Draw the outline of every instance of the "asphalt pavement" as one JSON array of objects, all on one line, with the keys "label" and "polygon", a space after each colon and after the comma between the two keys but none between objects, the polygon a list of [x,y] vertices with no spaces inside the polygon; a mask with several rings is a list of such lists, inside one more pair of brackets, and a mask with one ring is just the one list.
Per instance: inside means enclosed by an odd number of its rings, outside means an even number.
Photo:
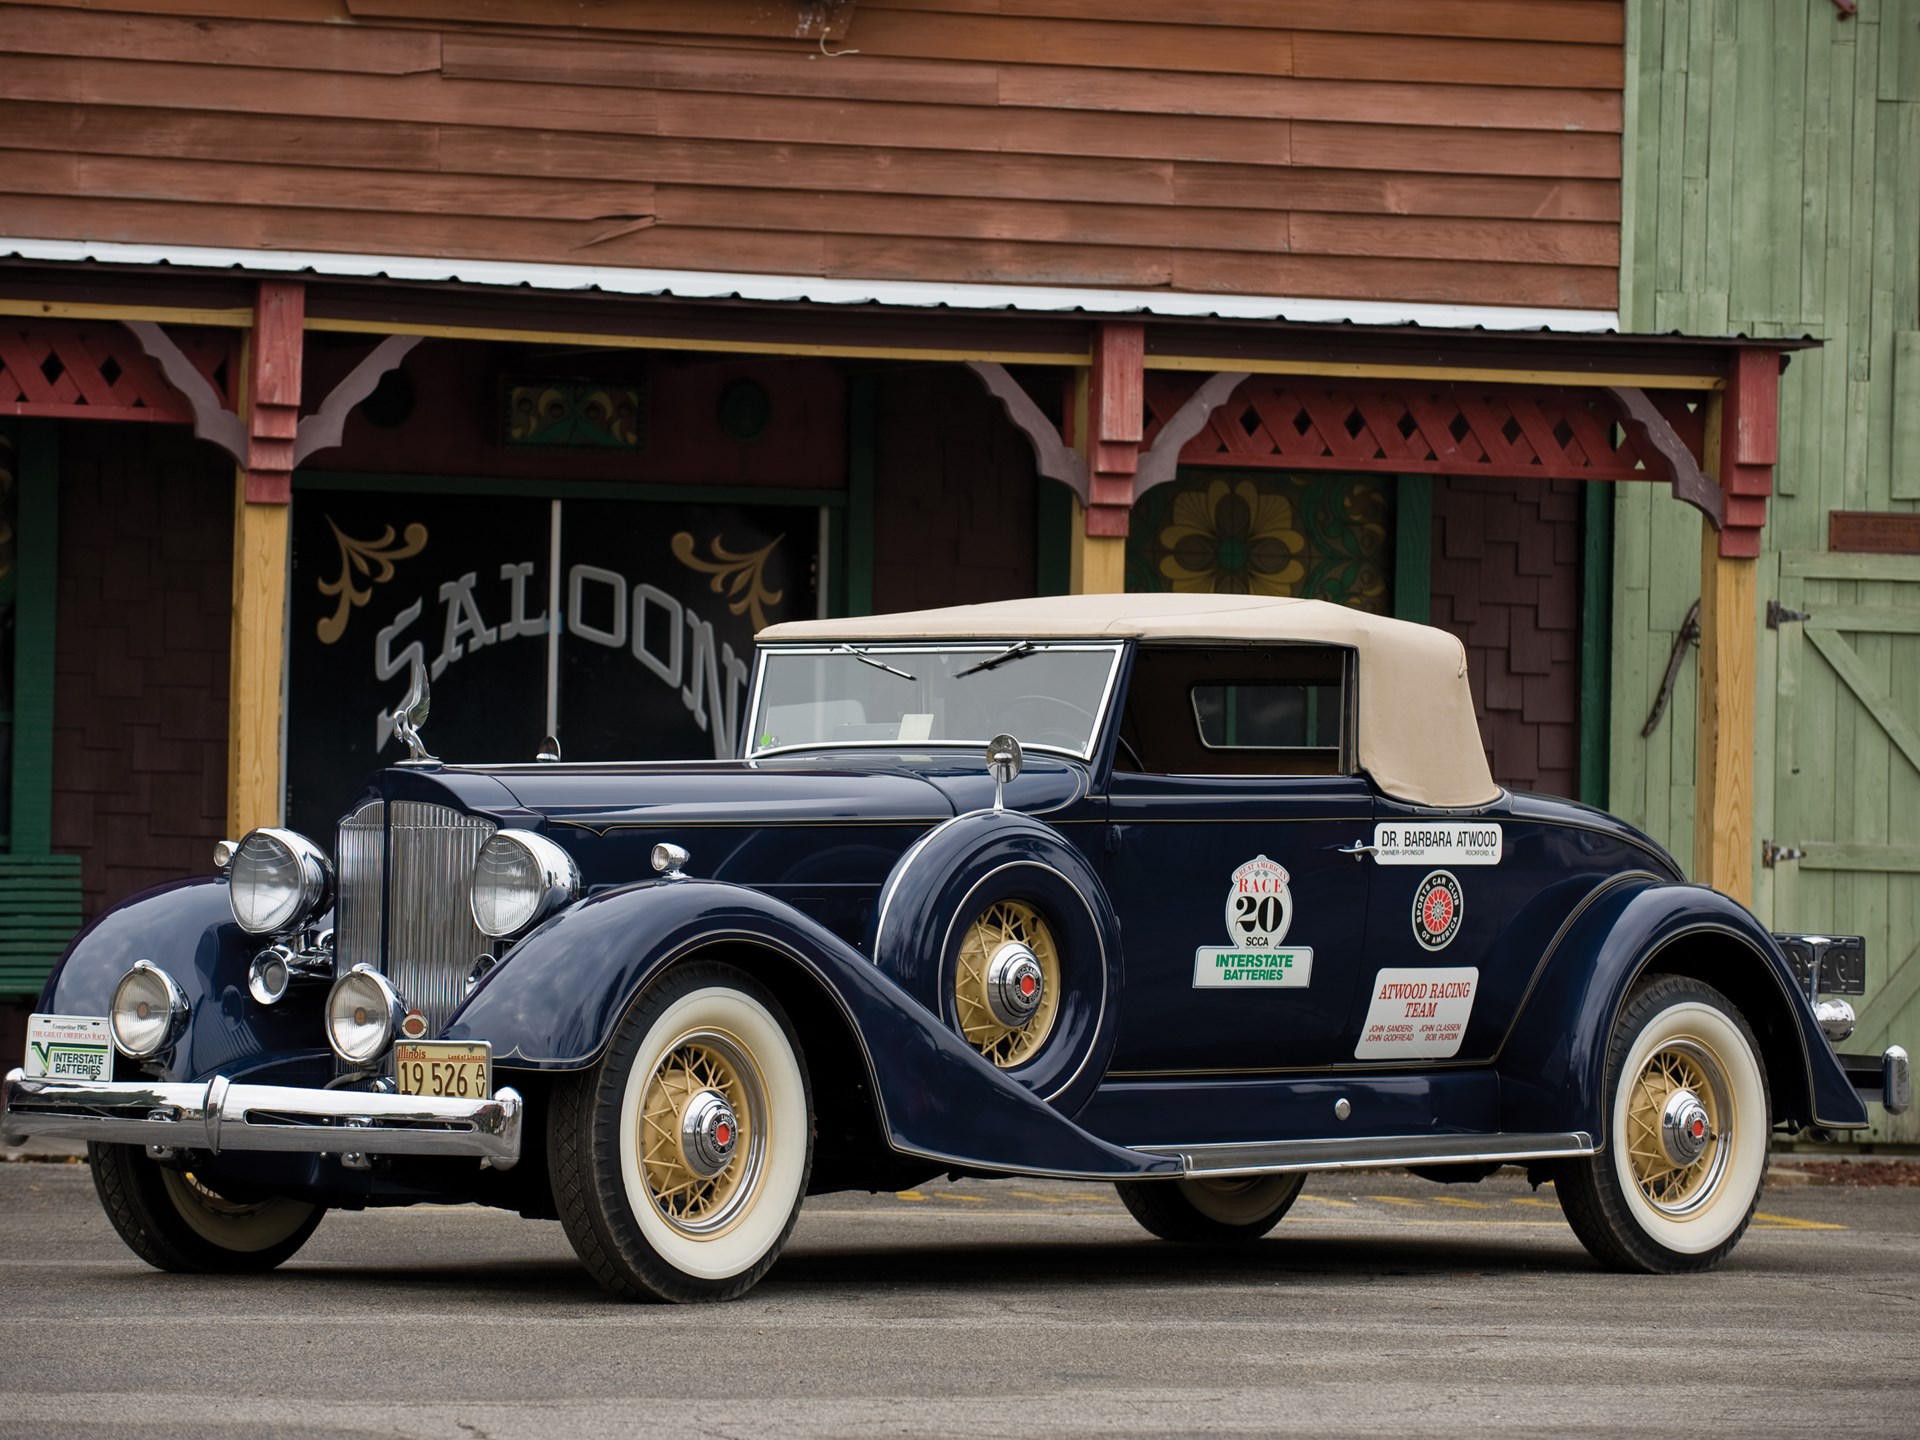
[{"label": "asphalt pavement", "polygon": [[1776,1185],[1732,1261],[1708,1276],[1651,1279],[1599,1273],[1566,1227],[1552,1198],[1509,1171],[1480,1186],[1445,1187],[1384,1171],[1317,1176],[1273,1237],[1228,1251],[1181,1248],[1146,1237],[1107,1188],[1020,1180],[933,1185],[896,1195],[819,1197],[808,1204],[787,1255],[755,1293],[733,1305],[678,1308],[610,1301],[576,1264],[558,1226],[462,1206],[329,1216],[302,1254],[269,1277],[216,1279],[162,1275],[137,1262],[107,1227],[84,1165],[0,1164],[0,1437],[415,1437],[548,1440],[652,1434],[743,1437],[878,1435],[1032,1436],[1341,1435],[1913,1435],[1920,1419],[1920,1189]]}]

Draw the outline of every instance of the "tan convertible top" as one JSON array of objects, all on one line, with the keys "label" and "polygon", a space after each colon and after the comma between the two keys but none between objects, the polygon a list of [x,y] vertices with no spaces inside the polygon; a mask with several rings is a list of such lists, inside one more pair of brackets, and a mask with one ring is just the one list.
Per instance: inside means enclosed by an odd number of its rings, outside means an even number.
[{"label": "tan convertible top", "polygon": [[1482,806],[1497,798],[1477,726],[1462,643],[1444,631],[1319,601],[1278,597],[1170,593],[1047,597],[873,616],[782,623],[760,632],[760,642],[882,642],[958,639],[1137,639],[1142,641],[1243,644],[1314,643],[1353,648],[1359,655],[1359,762],[1385,793],[1412,803],[1448,808]]}]

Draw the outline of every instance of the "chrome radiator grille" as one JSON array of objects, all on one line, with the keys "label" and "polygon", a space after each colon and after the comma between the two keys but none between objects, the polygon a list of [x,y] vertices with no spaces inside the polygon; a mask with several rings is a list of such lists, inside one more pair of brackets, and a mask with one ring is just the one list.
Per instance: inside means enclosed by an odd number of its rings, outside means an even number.
[{"label": "chrome radiator grille", "polygon": [[335,921],[336,937],[336,975],[345,973],[357,964],[366,963],[378,969],[381,965],[384,904],[385,802],[372,800],[347,816],[338,829],[336,853],[338,892]]},{"label": "chrome radiator grille", "polygon": [[[489,947],[473,921],[468,900],[471,873],[480,848],[497,828],[493,823],[446,807],[398,800],[388,807],[375,801],[350,816],[339,832],[339,914],[337,923],[338,965],[341,971],[365,962],[383,970],[410,1007],[423,1011],[431,1035],[440,1031],[465,995],[465,982],[476,957]],[[391,848],[390,893],[383,875],[385,852]]]},{"label": "chrome radiator grille", "polygon": [[465,995],[465,982],[476,957],[490,945],[473,921],[469,901],[471,875],[479,850],[497,827],[492,823],[448,808],[398,800],[391,806],[392,881],[386,974],[409,1005],[425,1013],[430,1034],[438,1034]]}]

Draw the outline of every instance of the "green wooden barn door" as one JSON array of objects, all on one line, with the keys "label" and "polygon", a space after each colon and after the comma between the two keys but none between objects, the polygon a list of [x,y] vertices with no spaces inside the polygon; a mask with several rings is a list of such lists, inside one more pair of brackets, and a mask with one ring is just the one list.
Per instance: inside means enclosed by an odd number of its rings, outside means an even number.
[{"label": "green wooden barn door", "polygon": [[[1762,901],[1770,885],[1775,929],[1864,934],[1868,948],[1867,993],[1853,1002],[1861,1018],[1856,1034],[1841,1048],[1858,1053],[1876,1052],[1892,1042],[1920,1048],[1920,557],[1788,552],[1780,555],[1779,605],[1806,618],[1779,617],[1777,628],[1778,701],[1771,844],[1784,852],[1763,876]],[[1920,1142],[1920,1115],[1911,1112],[1890,1122],[1876,1110],[1875,1139]]]}]

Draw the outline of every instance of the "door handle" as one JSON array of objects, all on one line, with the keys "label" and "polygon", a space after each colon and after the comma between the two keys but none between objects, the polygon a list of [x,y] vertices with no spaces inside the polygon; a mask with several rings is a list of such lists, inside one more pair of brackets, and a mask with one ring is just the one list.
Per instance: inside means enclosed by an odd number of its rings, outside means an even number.
[{"label": "door handle", "polygon": [[1362,860],[1367,856],[1377,853],[1378,847],[1368,843],[1364,840],[1357,840],[1348,846],[1331,847],[1338,853],[1351,856],[1357,861]]}]

